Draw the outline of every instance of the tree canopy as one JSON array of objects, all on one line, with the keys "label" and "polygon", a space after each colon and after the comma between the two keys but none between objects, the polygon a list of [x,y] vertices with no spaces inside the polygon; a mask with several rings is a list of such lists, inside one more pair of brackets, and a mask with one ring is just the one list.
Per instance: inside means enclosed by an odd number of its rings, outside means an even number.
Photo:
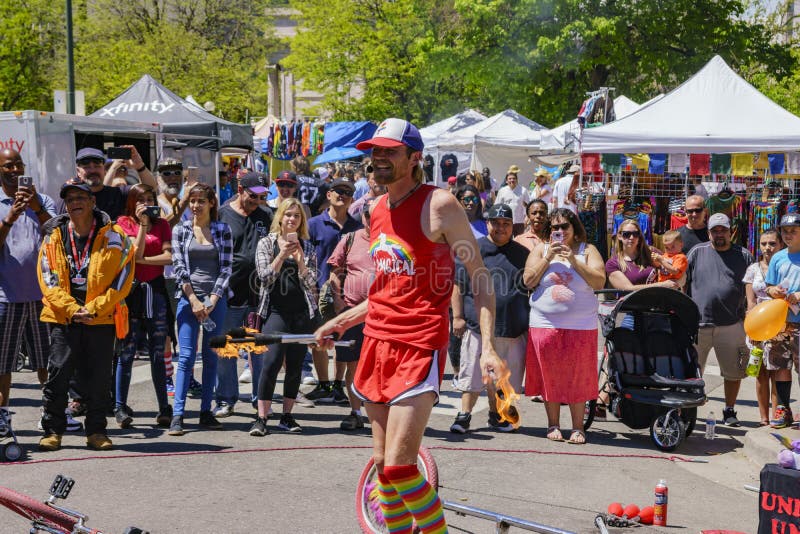
[{"label": "tree canopy", "polygon": [[[324,94],[323,104],[343,116],[375,119],[395,114],[424,123],[470,106],[491,114],[510,107],[541,123],[555,125],[574,116],[587,91],[610,85],[633,100],[643,101],[670,89],[693,73],[718,53],[735,68],[746,70],[758,66],[767,72],[771,84],[795,71],[797,62],[789,47],[774,39],[778,28],[750,15],[751,3],[746,0],[459,0],[438,1],[412,0],[291,0],[297,10],[300,32],[292,41],[288,64],[308,87]],[[363,83],[363,99],[346,98],[348,88]]]}]

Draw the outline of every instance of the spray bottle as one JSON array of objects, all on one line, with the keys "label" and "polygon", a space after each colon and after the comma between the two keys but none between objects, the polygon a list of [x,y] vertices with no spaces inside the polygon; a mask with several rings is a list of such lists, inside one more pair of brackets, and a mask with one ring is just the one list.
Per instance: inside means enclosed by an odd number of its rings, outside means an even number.
[{"label": "spray bottle", "polygon": [[668,488],[665,480],[661,478],[655,488],[655,499],[654,510],[653,525],[658,526],[667,526],[668,493]]}]

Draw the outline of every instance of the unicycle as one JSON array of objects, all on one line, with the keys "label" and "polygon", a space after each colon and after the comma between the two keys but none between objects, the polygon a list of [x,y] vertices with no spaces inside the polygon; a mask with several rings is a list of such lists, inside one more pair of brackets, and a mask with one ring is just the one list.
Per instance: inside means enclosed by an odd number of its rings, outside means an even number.
[{"label": "unicycle", "polygon": [[[388,533],[380,507],[378,495],[378,474],[373,457],[369,459],[360,476],[355,495],[356,513],[362,532],[366,534],[381,534]],[[417,457],[417,466],[423,476],[434,489],[438,491],[438,470],[435,462],[429,450],[424,447],[420,447]],[[416,526],[413,531],[417,532]]]}]

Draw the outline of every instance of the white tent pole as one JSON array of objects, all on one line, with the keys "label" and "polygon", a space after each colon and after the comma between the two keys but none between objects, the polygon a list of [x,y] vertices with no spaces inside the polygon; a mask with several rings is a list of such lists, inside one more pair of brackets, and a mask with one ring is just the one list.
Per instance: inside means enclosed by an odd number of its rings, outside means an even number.
[{"label": "white tent pole", "polygon": [[215,183],[217,198],[219,201],[220,197],[220,192],[219,169],[219,164],[221,156],[221,152],[215,152]]}]

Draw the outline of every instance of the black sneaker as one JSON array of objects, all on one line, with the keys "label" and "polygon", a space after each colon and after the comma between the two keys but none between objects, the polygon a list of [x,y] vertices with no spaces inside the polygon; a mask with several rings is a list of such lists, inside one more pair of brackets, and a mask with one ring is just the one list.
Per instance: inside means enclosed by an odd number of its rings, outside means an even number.
[{"label": "black sneaker", "polygon": [[337,381],[333,383],[332,391],[333,391],[334,403],[345,405],[349,405],[349,398],[344,390],[344,386],[343,382]]},{"label": "black sneaker", "polygon": [[330,382],[318,384],[313,390],[305,395],[307,399],[315,402],[326,403],[333,403],[335,398],[332,386]]},{"label": "black sneaker", "polygon": [[740,421],[738,420],[736,411],[732,408],[725,408],[722,415],[723,421],[726,426],[733,427],[740,427]]},{"label": "black sneaker", "polygon": [[267,427],[267,418],[257,417],[249,432],[249,436],[260,437],[270,434],[270,433]]},{"label": "black sneaker", "polygon": [[130,428],[132,423],[133,419],[128,413],[124,406],[118,406],[114,411],[114,416],[117,423],[120,428],[125,429]]},{"label": "black sneaker", "polygon": [[364,423],[360,415],[356,411],[352,411],[349,415],[344,418],[340,425],[340,429],[347,431],[352,431],[364,428]]},{"label": "black sneaker", "polygon": [[302,427],[298,424],[290,413],[286,413],[282,415],[282,416],[277,427],[285,431],[296,433],[302,432]]},{"label": "black sneaker", "polygon": [[183,416],[174,416],[169,426],[168,435],[173,436],[181,436],[185,434],[183,427]]},{"label": "black sneaker", "polygon": [[199,423],[200,425],[209,429],[216,430],[222,429],[223,425],[216,419],[211,411],[204,411],[200,413]]},{"label": "black sneaker", "polygon": [[495,430],[502,432],[513,432],[516,430],[512,424],[507,421],[500,421],[499,415],[495,412],[489,412],[489,416],[488,421],[489,426]]},{"label": "black sneaker", "polygon": [[470,427],[471,417],[471,413],[463,413],[459,412],[456,417],[455,422],[451,425],[450,430],[453,433],[464,434],[468,431]]},{"label": "black sneaker", "polygon": [[173,416],[172,406],[168,404],[160,409],[158,414],[156,418],[156,422],[159,427],[169,427]]}]

